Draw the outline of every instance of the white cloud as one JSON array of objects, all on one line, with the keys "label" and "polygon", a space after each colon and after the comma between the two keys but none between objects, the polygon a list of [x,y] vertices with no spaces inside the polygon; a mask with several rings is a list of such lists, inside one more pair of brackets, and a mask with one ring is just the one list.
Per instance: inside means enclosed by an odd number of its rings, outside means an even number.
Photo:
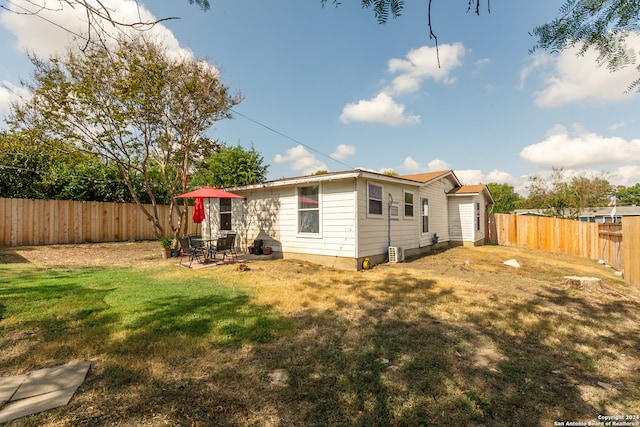
[{"label": "white cloud", "polygon": [[618,122],[613,124],[608,127],[609,130],[615,130],[625,126],[627,124],[624,122]]},{"label": "white cloud", "polygon": [[[454,170],[455,174],[462,183],[466,185],[494,183],[508,184],[513,186],[522,190],[527,177],[514,178],[510,173],[495,169],[485,174],[482,170],[474,169]],[[408,155],[404,161],[402,167],[402,173],[405,174],[440,171],[452,169],[451,165],[445,161],[440,159],[432,159],[425,168],[418,162]]]},{"label": "white cloud", "polygon": [[486,184],[491,183],[506,184],[514,186],[515,189],[522,184],[523,179],[514,178],[512,175],[507,172],[494,169],[488,173],[484,174],[481,170],[471,169],[464,170],[455,170],[454,172],[460,181],[465,185]]},{"label": "white cloud", "polygon": [[464,170],[454,170],[455,175],[456,175],[463,185],[472,185],[476,184],[483,183],[483,175],[481,170],[468,169]]},{"label": "white cloud", "polygon": [[29,95],[28,91],[24,88],[13,85],[10,81],[2,81],[0,84],[0,115],[3,116],[9,113],[10,109],[10,105],[12,102],[16,102],[22,97],[30,96]]},{"label": "white cloud", "polygon": [[336,147],[336,151],[329,156],[336,160],[342,161],[348,157],[355,155],[357,151],[355,147],[351,145],[340,144]]},{"label": "white cloud", "polygon": [[548,133],[544,141],[525,147],[520,153],[521,158],[542,167],[555,167],[576,168],[592,166],[603,166],[616,164],[635,163],[640,162],[640,139],[627,141],[619,137],[606,137],[589,132],[579,125],[573,125],[573,135],[563,125],[556,125]]},{"label": "white cloud", "polygon": [[431,79],[438,83],[451,84],[456,80],[451,75],[452,70],[462,65],[462,59],[465,53],[465,49],[461,43],[445,44],[439,48],[440,66],[438,64],[438,54],[435,48],[426,46],[410,50],[404,58],[393,58],[388,61],[388,72],[398,75],[375,97],[347,104],[343,109],[340,119],[343,123],[360,122],[381,123],[393,126],[420,123],[420,115],[405,115],[405,106],[397,102],[393,97],[419,91],[424,80]]},{"label": "white cloud", "polygon": [[615,185],[619,185],[632,186],[640,182],[640,167],[639,163],[634,165],[630,165],[622,166],[611,172],[609,178],[609,182]]},{"label": "white cloud", "polygon": [[428,163],[428,170],[431,171],[436,171],[449,170],[451,169],[451,165],[443,160],[439,159],[434,159]]},{"label": "white cloud", "polygon": [[508,172],[496,170],[494,169],[487,174],[483,179],[483,182],[488,183],[511,184],[514,182],[514,177],[510,174]]},{"label": "white cloud", "polygon": [[[75,45],[84,46],[87,42],[87,20],[85,8],[79,7],[72,8],[64,2],[40,0],[12,0],[0,14],[0,24],[16,37],[13,46],[19,52],[29,51],[44,59],[56,54],[62,54],[68,48]],[[137,33],[162,42],[167,49],[168,56],[193,58],[192,51],[180,47],[178,41],[171,31],[161,24],[154,25],[152,28],[140,27],[146,30],[141,32],[128,27],[116,26],[106,23],[102,25],[108,42],[115,41],[121,33]],[[127,24],[142,22],[152,22],[158,20],[146,8],[134,0],[104,0],[100,2],[107,8],[115,21]],[[16,86],[8,82],[3,82],[4,88],[0,86],[0,112],[9,110],[7,87],[17,93]],[[9,10],[13,10],[21,13],[15,13]],[[25,13],[32,10],[32,14]]]},{"label": "white cloud", "polygon": [[[26,49],[39,55],[46,57],[68,47],[72,43],[85,44],[88,27],[87,23],[86,10],[81,7],[72,8],[64,2],[54,2],[43,0],[13,0],[6,8],[23,13],[15,13],[5,10],[0,15],[0,23],[16,37],[14,47],[20,51]],[[144,6],[133,0],[102,0],[114,21],[126,24],[133,24],[141,22],[152,22],[158,20]],[[142,27],[145,35],[160,38],[170,51],[182,54],[191,54],[188,50],[180,48],[179,43],[171,31],[161,24],[157,24],[150,28]],[[102,26],[108,37],[116,38],[123,32],[130,34],[136,30],[132,28],[112,25],[105,22]],[[25,11],[33,11],[33,15],[24,14]]]},{"label": "white cloud", "polygon": [[417,161],[412,158],[411,156],[407,156],[404,160],[402,167],[403,170],[408,172],[417,173],[421,172],[424,170]]},{"label": "white cloud", "polygon": [[403,174],[408,174],[439,171],[448,170],[452,167],[446,162],[444,160],[438,159],[431,160],[426,166],[421,165],[421,164],[410,156],[407,156],[404,160],[402,165],[400,168]]},{"label": "white cloud", "polygon": [[[615,72],[610,72],[606,66],[597,66],[598,53],[592,49],[581,55],[576,55],[579,48],[572,48],[553,56],[546,54],[538,54],[533,57],[532,62],[521,71],[521,83],[530,75],[535,72],[540,73],[544,83],[544,89],[534,93],[534,102],[541,108],[553,108],[573,102],[587,100],[600,104],[625,100],[633,98],[626,91],[631,83],[637,78],[637,69],[632,65]],[[629,34],[626,44],[628,49],[640,52],[640,33]]]},{"label": "white cloud", "polygon": [[425,46],[415,49],[410,50],[404,59],[392,58],[388,63],[388,71],[391,73],[401,73],[392,82],[390,86],[387,90],[391,93],[396,94],[402,94],[419,90],[422,81],[426,79],[432,79],[437,82],[448,84],[454,83],[455,78],[451,76],[451,71],[456,68],[462,65],[462,58],[465,53],[465,49],[461,43],[443,45],[439,48],[440,66],[438,64],[438,53],[434,47]]},{"label": "white cloud", "polygon": [[381,93],[375,97],[369,100],[361,100],[356,103],[347,104],[343,109],[340,119],[343,123],[356,122],[363,122],[382,123],[393,126],[419,123],[421,116],[411,115],[405,116],[404,112],[405,108],[404,105],[398,104],[387,93]]},{"label": "white cloud", "polygon": [[292,170],[303,175],[312,174],[320,170],[328,170],[327,166],[308,151],[301,144],[288,150],[285,155],[276,154],[274,161],[277,163],[289,163]]}]

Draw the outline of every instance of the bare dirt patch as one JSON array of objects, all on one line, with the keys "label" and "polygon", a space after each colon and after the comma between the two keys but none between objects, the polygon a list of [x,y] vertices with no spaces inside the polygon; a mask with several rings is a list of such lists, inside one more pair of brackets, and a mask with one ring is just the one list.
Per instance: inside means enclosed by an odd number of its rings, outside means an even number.
[{"label": "bare dirt patch", "polygon": [[84,266],[91,267],[114,266],[138,266],[162,261],[160,242],[152,241],[136,242],[93,243],[19,247],[15,248],[0,248],[0,262],[26,262],[45,267]]}]

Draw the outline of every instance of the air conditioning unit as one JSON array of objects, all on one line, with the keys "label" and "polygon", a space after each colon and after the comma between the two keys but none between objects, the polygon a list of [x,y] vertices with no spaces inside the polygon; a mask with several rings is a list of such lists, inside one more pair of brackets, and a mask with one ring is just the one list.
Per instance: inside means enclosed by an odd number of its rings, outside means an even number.
[{"label": "air conditioning unit", "polygon": [[389,246],[388,248],[388,252],[389,262],[397,263],[400,262],[404,261],[404,252],[402,248],[401,247],[397,247]]}]

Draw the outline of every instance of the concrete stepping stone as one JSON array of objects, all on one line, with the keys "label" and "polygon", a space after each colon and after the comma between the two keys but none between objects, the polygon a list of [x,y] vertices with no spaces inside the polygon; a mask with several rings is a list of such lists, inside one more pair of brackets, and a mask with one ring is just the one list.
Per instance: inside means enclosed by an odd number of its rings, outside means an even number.
[{"label": "concrete stepping stone", "polygon": [[84,361],[51,368],[47,368],[33,371],[26,375],[10,377],[0,379],[0,423],[6,422],[68,404],[78,387],[83,383],[90,366],[90,362]]},{"label": "concrete stepping stone", "polygon": [[15,393],[23,382],[27,379],[27,375],[18,375],[20,376],[15,376],[0,378],[0,408],[13,397]]}]

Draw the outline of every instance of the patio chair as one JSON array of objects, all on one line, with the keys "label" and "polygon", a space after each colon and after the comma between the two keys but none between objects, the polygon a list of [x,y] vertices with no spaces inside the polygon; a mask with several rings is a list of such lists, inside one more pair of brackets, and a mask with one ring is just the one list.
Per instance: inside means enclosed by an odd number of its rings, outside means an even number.
[{"label": "patio chair", "polygon": [[226,235],[227,244],[229,248],[228,252],[233,262],[237,261],[237,253],[235,249],[235,243],[236,233],[230,233]]},{"label": "patio chair", "polygon": [[228,255],[234,263],[237,259],[237,254],[235,250],[235,241],[236,233],[231,233],[226,235],[228,236],[218,238],[214,250],[213,248],[214,255],[213,253],[214,258],[218,253],[222,254],[222,261],[224,261]]},{"label": "patio chair", "polygon": [[[189,269],[191,266],[191,262],[195,259],[200,263],[204,262],[206,258],[206,248],[201,244],[196,243],[192,243],[192,240],[188,237],[180,237],[179,240],[182,251],[184,255],[189,256]],[[180,260],[180,266],[182,263],[182,256]]]}]

